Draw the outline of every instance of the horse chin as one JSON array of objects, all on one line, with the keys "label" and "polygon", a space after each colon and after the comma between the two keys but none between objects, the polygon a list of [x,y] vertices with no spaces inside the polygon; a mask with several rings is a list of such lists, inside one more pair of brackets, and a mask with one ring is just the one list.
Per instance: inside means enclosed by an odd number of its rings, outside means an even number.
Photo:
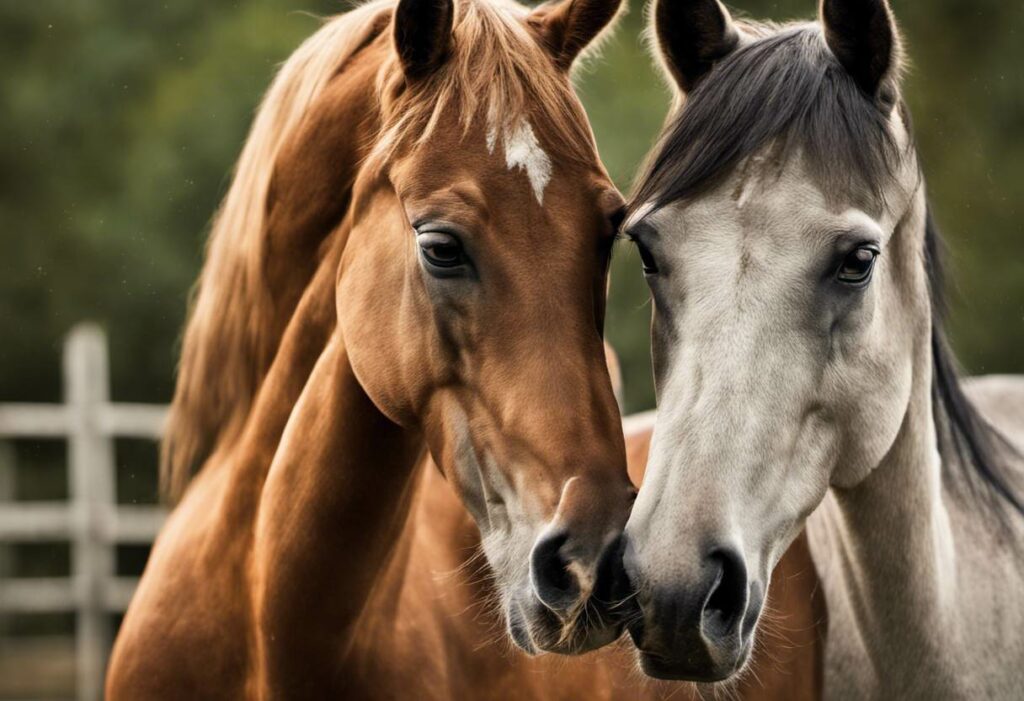
[{"label": "horse chin", "polygon": [[646,675],[659,680],[709,683],[725,681],[741,673],[749,661],[753,647],[752,637],[734,647],[722,647],[698,645],[688,645],[677,655],[675,650],[668,653],[645,649],[635,629],[631,626],[630,633],[637,648],[637,658],[640,668]]},{"label": "horse chin", "polygon": [[567,623],[532,596],[521,602],[511,602],[507,609],[508,632],[516,646],[528,654],[551,653],[563,655],[580,655],[610,644],[619,638],[625,628],[622,623],[609,620],[602,612],[593,610],[594,604],[588,602],[586,613]]}]

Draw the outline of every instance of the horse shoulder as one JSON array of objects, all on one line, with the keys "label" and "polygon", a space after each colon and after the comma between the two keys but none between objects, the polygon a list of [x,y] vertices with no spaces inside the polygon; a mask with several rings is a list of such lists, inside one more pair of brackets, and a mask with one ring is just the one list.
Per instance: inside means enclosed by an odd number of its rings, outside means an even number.
[{"label": "horse shoulder", "polygon": [[[247,607],[242,576],[247,550],[236,536],[223,537],[223,512],[219,509],[226,475],[224,470],[211,469],[198,475],[179,506],[173,511],[155,544],[149,562],[123,621],[109,663],[106,690],[107,699],[241,697],[247,685]],[[204,649],[203,656],[196,657],[195,650]]]}]

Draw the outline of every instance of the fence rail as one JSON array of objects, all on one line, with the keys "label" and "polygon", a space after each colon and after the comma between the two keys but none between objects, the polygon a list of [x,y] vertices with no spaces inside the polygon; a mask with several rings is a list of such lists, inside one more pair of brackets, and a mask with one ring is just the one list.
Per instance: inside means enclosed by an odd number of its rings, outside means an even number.
[{"label": "fence rail", "polygon": [[100,700],[107,657],[111,643],[110,613],[125,611],[137,583],[135,579],[116,576],[115,549],[119,543],[152,543],[166,513],[160,507],[117,505],[114,438],[158,439],[162,433],[167,407],[147,404],[114,403],[110,402],[107,342],[103,331],[95,325],[83,324],[73,328],[64,345],[64,404],[0,404],[0,438],[65,438],[68,442],[69,501],[65,502],[24,502],[0,501],[0,542],[23,542],[67,540],[71,543],[71,576],[67,578],[0,578],[0,611],[22,613],[72,612],[76,614],[75,648],[77,698],[83,701]]}]

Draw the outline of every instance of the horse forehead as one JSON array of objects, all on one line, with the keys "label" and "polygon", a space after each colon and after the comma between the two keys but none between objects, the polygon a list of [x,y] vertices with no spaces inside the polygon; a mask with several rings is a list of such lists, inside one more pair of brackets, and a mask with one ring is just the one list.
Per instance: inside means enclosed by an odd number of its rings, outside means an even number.
[{"label": "horse forehead", "polygon": [[[499,124],[493,122],[464,131],[456,124],[440,126],[429,139],[419,146],[405,163],[395,168],[403,193],[423,197],[443,189],[471,190],[475,201],[498,202],[505,210],[510,203],[527,207],[521,213],[528,214],[561,212],[570,207],[564,197],[554,204],[549,192],[556,179],[572,182],[572,188],[561,188],[575,197],[581,195],[591,208],[600,206],[604,201],[592,202],[587,196],[592,194],[596,197],[615,188],[604,174],[595,152],[592,164],[566,153],[543,136],[535,118],[520,116]],[[530,203],[521,194],[529,194]]]},{"label": "horse forehead", "polygon": [[487,149],[493,155],[498,148],[504,152],[505,165],[509,171],[522,171],[527,178],[538,205],[543,206],[545,191],[552,177],[553,166],[551,157],[539,140],[529,119],[525,117],[520,117],[507,124],[500,125],[492,124],[487,131]]},{"label": "horse forehead", "polygon": [[801,166],[791,163],[780,170],[776,167],[740,168],[721,184],[708,193],[676,207],[672,217],[678,220],[675,225],[691,240],[720,242],[722,237],[741,239],[746,244],[801,238],[835,225],[844,218],[844,213],[829,202],[819,186]]},{"label": "horse forehead", "polygon": [[798,221],[817,218],[827,215],[829,207],[825,194],[800,158],[792,158],[780,168],[777,164],[766,162],[755,168],[737,173],[728,192],[734,208],[740,217],[750,222],[761,223],[767,218],[773,222]]}]

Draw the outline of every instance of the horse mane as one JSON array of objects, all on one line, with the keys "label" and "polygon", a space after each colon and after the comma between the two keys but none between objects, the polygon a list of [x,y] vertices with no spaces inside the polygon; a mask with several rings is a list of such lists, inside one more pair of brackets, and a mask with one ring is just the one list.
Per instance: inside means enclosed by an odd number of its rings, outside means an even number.
[{"label": "horse mane", "polygon": [[266,203],[277,154],[340,66],[370,40],[380,25],[372,20],[384,12],[389,3],[375,1],[325,25],[301,45],[282,66],[261,103],[236,167],[232,184],[215,218],[206,247],[205,262],[192,294],[192,302],[184,334],[176,388],[162,444],[161,483],[165,493],[174,498],[182,492],[192,474],[224,435],[237,434],[280,342],[281,328],[274,323],[275,309],[263,281]]},{"label": "horse mane", "polygon": [[[701,194],[722,181],[745,160],[770,148],[781,163],[798,151],[825,192],[857,192],[866,188],[877,203],[914,147],[912,138],[902,150],[888,127],[887,105],[867,97],[829,51],[818,25],[806,23],[783,26],[750,24],[754,40],[721,59],[687,96],[683,107],[675,114],[648,161],[631,200],[630,209],[653,204],[654,209]],[[1005,458],[1017,452],[1008,439],[985,419],[964,392],[956,361],[945,335],[945,281],[940,258],[941,240],[929,209],[924,245],[932,308],[933,401],[944,469],[953,486],[969,485],[973,492],[992,494],[1024,516],[1024,499],[1010,483]],[[910,115],[904,103],[895,104],[910,132]]]},{"label": "horse mane", "polygon": [[[805,23],[785,26],[744,22],[744,30],[756,38],[720,60],[686,97],[682,108],[674,115],[644,167],[631,201],[660,206],[701,194],[719,183],[742,161],[770,146],[776,148],[780,163],[799,149],[816,179],[824,184],[826,192],[855,192],[864,187],[880,198],[903,156],[887,127],[887,114],[865,95],[830,52],[818,25]],[[838,161],[848,167],[834,167]]]},{"label": "horse mane", "polygon": [[[193,475],[217,448],[237,438],[283,337],[282,310],[268,287],[264,267],[267,244],[267,202],[276,161],[285,143],[301,128],[310,108],[347,61],[389,28],[396,0],[375,0],[329,20],[290,56],[278,73],[261,104],[236,167],[232,184],[213,222],[202,269],[193,293],[184,333],[176,387],[162,444],[161,483],[164,494],[172,500],[179,498]],[[458,114],[465,131],[482,111],[494,130],[508,127],[541,109],[547,118],[533,121],[539,138],[559,149],[559,158],[581,161],[594,156],[594,144],[586,118],[568,83],[554,70],[552,60],[521,21],[528,9],[509,0],[457,0],[452,52],[445,64],[419,86],[406,87],[394,50],[382,64],[376,87],[383,123],[367,162],[347,164],[350,168],[373,167],[403,148],[414,148],[430,136],[446,109]],[[293,282],[301,287],[308,283],[308,277]]]},{"label": "horse mane", "polygon": [[997,496],[1019,513],[1024,516],[1024,498],[1012,485],[1006,471],[1005,460],[1009,457],[1021,457],[1014,444],[985,418],[964,392],[959,366],[944,329],[948,310],[943,260],[944,244],[929,206],[926,222],[925,247],[925,262],[929,283],[932,308],[933,404],[935,408],[940,451],[949,472],[957,468],[960,473],[958,482],[974,494],[989,495]]}]

